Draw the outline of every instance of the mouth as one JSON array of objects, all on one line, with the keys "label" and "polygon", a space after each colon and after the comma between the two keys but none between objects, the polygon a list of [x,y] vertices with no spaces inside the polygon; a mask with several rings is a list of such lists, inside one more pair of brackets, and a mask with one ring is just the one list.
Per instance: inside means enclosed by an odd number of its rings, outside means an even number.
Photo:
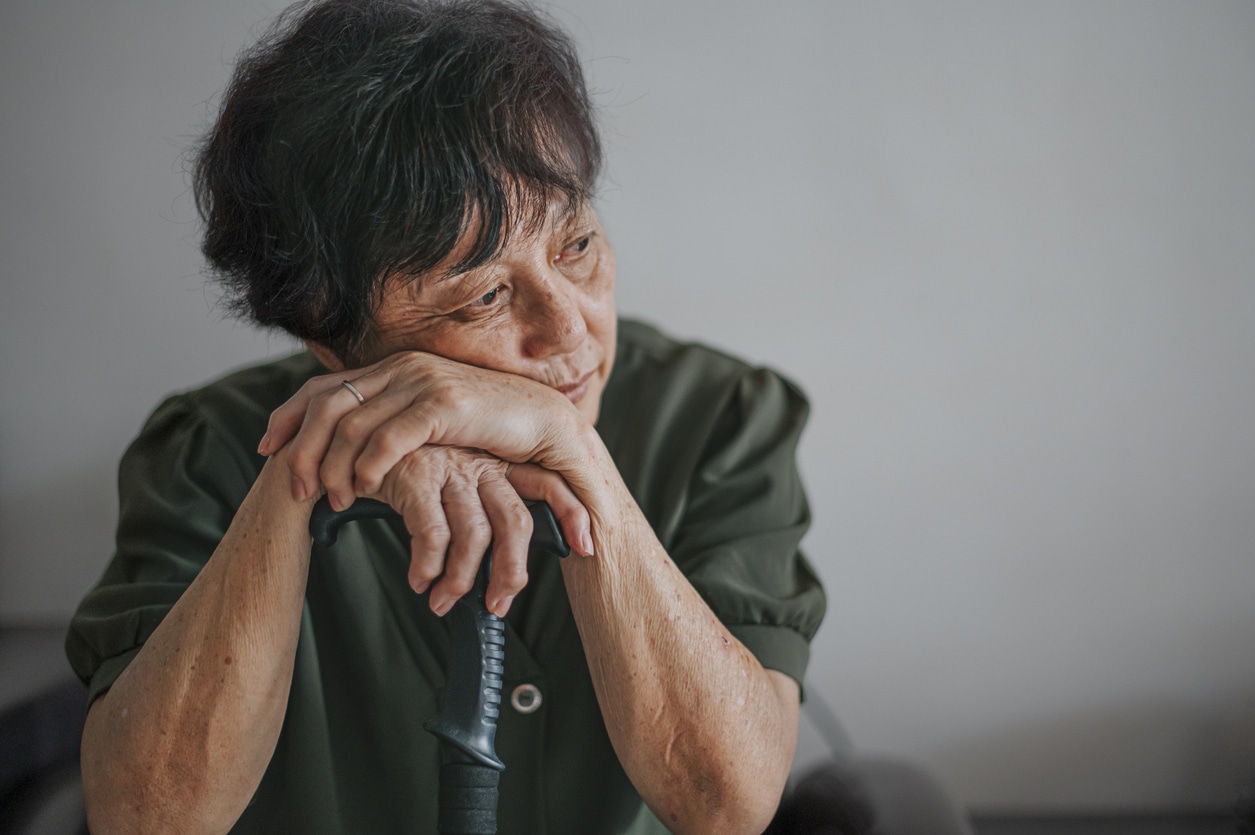
[{"label": "mouth", "polygon": [[595,370],[589,372],[575,382],[556,387],[557,390],[565,396],[573,403],[578,403],[588,391],[589,385],[595,373]]}]

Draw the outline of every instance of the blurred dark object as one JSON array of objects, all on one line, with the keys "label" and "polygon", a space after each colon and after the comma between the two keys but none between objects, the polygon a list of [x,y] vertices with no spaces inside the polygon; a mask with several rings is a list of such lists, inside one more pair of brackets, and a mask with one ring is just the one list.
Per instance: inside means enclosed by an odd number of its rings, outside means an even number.
[{"label": "blurred dark object", "polygon": [[86,689],[76,678],[68,677],[0,710],[0,832],[9,835],[70,835],[87,832],[83,804],[79,763],[80,740],[86,712]]},{"label": "blurred dark object", "polygon": [[847,763],[831,761],[819,765],[806,772],[786,794],[774,819],[764,835],[861,835],[874,832],[875,815],[874,802],[863,776]]},{"label": "blurred dark object", "polygon": [[1235,809],[1237,820],[1237,832],[1241,835],[1255,835],[1255,780],[1243,787],[1239,795]]},{"label": "blurred dark object", "polygon": [[910,762],[866,756],[857,752],[835,715],[813,684],[807,683],[803,712],[826,743],[832,757],[808,768],[790,782],[777,814],[764,835],[976,835],[965,810],[929,771]]}]

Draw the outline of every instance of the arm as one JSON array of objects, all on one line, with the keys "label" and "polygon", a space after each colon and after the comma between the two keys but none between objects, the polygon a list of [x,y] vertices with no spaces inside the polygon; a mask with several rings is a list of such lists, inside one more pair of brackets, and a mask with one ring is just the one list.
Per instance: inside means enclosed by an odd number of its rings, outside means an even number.
[{"label": "arm", "polygon": [[316,384],[272,415],[268,443],[282,443],[295,433],[294,482],[308,492],[322,484],[332,496],[368,495],[380,491],[407,450],[431,443],[469,445],[511,461],[535,461],[563,478],[592,519],[591,559],[569,559],[562,568],[611,738],[628,775],[654,811],[676,831],[732,832],[764,827],[780,797],[796,738],[797,690],[791,679],[766,670],[723,626],[666,553],[628,491],[593,426],[552,390],[510,375],[462,367],[445,376],[441,358],[414,354],[393,356],[353,378],[368,400],[362,407],[331,378]]},{"label": "arm", "polygon": [[[234,824],[254,794],[273,754],[286,712],[302,612],[311,545],[307,530],[313,499],[295,500],[291,494],[287,448],[267,462],[211,556],[114,684],[90,708],[82,747],[85,797],[93,832],[224,832]],[[530,533],[508,519],[513,502],[523,509],[521,496],[546,499],[568,520],[584,513],[555,475],[535,467],[511,467],[484,453],[445,447],[431,447],[411,453],[390,475],[402,496],[441,495],[449,505],[438,520],[464,550],[474,521],[464,506],[468,496],[479,495],[474,508],[521,540],[521,561],[504,553],[502,562],[521,571],[520,586],[526,581],[526,543]],[[427,585],[425,563],[415,560],[409,576],[419,591]],[[414,537],[415,554],[426,554],[418,536]]]},{"label": "arm", "polygon": [[290,687],[310,552],[307,524],[311,502],[293,500],[283,452],[267,463],[211,558],[121,676],[90,708],[83,736],[82,761],[85,800],[92,832],[225,832],[233,825],[259,784],[279,735]]},{"label": "arm", "polygon": [[592,516],[595,559],[567,559],[563,565],[564,577],[610,738],[625,769],[652,810],[673,832],[760,833],[771,819],[784,788],[796,744],[799,694],[796,682],[784,674],[764,669],[753,655],[730,634],[667,555],[622,482],[598,439],[589,439],[589,473],[566,476],[577,484],[597,484],[600,488],[575,491]]}]

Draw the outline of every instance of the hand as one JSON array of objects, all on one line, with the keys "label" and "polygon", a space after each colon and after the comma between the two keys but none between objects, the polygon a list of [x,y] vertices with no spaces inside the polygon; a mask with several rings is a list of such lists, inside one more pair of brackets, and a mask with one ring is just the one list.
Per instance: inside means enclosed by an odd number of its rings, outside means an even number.
[{"label": "hand", "polygon": [[429,605],[441,617],[473,586],[486,548],[492,543],[493,565],[485,602],[490,611],[504,618],[513,600],[527,582],[528,547],[533,525],[523,499],[547,501],[569,542],[588,544],[575,550],[590,552],[589,515],[560,476],[539,466],[510,464],[484,452],[456,447],[426,446],[407,454],[386,476],[380,493],[373,495],[401,513],[411,537],[410,586],[419,594],[430,588]]},{"label": "hand", "polygon": [[[325,489],[333,509],[345,509],[355,497],[378,493],[387,474],[408,454],[428,444],[480,449],[511,463],[533,462],[559,472],[578,455],[562,451],[562,443],[577,434],[574,429],[587,422],[564,396],[543,384],[511,374],[484,369],[420,352],[400,352],[362,370],[313,378],[272,414],[258,452],[269,455],[289,442],[294,498],[305,501]],[[362,405],[342,383],[347,377],[367,401]]]}]

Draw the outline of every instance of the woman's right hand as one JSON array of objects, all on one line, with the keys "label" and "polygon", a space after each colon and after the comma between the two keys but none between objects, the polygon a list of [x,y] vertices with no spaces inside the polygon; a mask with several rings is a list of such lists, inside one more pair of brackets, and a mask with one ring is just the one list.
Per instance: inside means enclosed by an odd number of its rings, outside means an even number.
[{"label": "woman's right hand", "polygon": [[410,586],[419,594],[430,589],[429,604],[434,613],[443,616],[473,585],[485,552],[491,543],[494,560],[485,602],[492,613],[504,617],[516,595],[526,586],[527,562],[533,522],[523,500],[547,501],[569,543],[591,542],[589,514],[560,475],[533,464],[512,464],[482,451],[459,447],[427,445],[407,453],[388,473],[373,497],[390,505],[402,516],[411,538]]}]

